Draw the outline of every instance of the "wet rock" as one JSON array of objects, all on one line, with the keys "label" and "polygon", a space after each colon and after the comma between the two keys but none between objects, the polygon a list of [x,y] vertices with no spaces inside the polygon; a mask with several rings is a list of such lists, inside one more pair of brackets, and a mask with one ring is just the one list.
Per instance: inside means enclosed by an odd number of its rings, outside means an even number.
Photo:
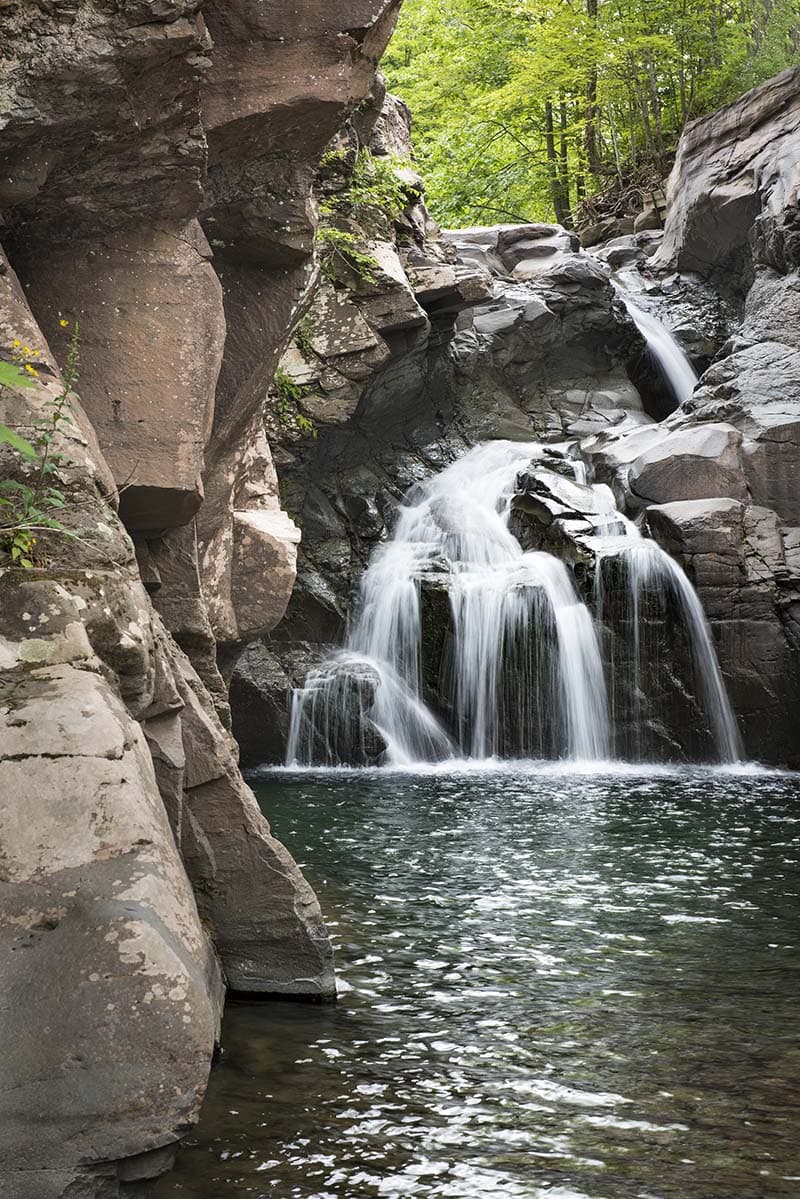
[{"label": "wet rock", "polygon": [[283,845],[273,837],[251,791],[232,764],[227,773],[186,790],[186,813],[181,848],[197,897],[199,911],[213,926],[215,939],[221,948],[228,985],[235,991],[271,996],[304,997],[331,1001],[336,997],[332,952],[317,898]]},{"label": "wet rock", "polygon": [[681,429],[668,434],[642,453],[631,465],[628,478],[631,492],[638,500],[653,503],[670,502],[677,499],[692,500],[723,496],[742,501],[748,498],[747,486],[743,475],[741,454],[742,436],[733,426],[718,423],[704,425],[690,431]]},{"label": "wet rock", "polygon": [[614,270],[630,266],[644,267],[648,260],[656,251],[662,240],[661,232],[648,231],[616,237],[594,249],[593,253],[596,258],[607,263]]},{"label": "wet rock", "polygon": [[452,654],[453,616],[447,578],[433,573],[421,581],[420,586],[421,666],[424,702],[433,712],[447,723],[451,714],[444,705],[444,698],[449,692],[449,675],[453,668]]},{"label": "wet rock", "polygon": [[700,595],[713,632],[720,663],[749,754],[763,760],[792,761],[796,724],[797,683],[800,661],[794,627],[800,577],[786,557],[786,534],[773,511],[727,499],[702,499],[649,507],[645,516],[647,530],[683,565]]},{"label": "wet rock", "polygon": [[[386,750],[386,741],[373,719],[373,709],[379,688],[393,685],[375,662],[344,649],[327,657],[305,677],[302,704],[293,717],[298,736],[294,750],[298,764],[307,764],[371,766],[378,764]],[[325,718],[319,722],[313,718],[318,706],[325,714]]]},{"label": "wet rock", "polygon": [[563,474],[546,467],[544,462],[535,463],[520,475],[512,502],[512,512],[509,528],[525,550],[545,550],[575,565],[591,563],[595,560],[592,540],[597,534],[624,533],[624,526],[616,518],[616,506],[610,489],[602,486],[592,486],[576,481],[570,467],[570,459],[565,457]]},{"label": "wet rock", "polygon": [[282,660],[264,644],[257,641],[248,645],[238,660],[231,681],[231,696],[234,715],[233,732],[240,748],[241,762],[248,767],[267,762],[280,762],[284,757],[288,738],[289,716],[292,689],[296,685],[287,673]]}]

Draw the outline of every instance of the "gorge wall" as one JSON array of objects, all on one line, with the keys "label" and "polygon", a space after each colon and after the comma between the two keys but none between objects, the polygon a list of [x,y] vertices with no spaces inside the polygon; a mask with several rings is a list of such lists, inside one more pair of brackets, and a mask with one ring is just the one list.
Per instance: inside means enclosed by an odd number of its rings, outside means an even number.
[{"label": "gorge wall", "polygon": [[[54,429],[51,447],[65,501],[57,529],[40,528],[31,570],[0,560],[0,942],[4,1067],[0,1075],[0,1190],[16,1199],[130,1194],[168,1165],[173,1144],[195,1119],[207,1080],[226,985],[241,992],[331,999],[335,990],[331,951],[316,898],[284,847],[274,839],[239,771],[220,665],[281,619],[294,582],[298,531],[281,507],[260,409],[277,357],[316,280],[312,183],[325,144],[369,91],[400,0],[342,0],[336,4],[220,3],[94,0],[75,4],[6,4],[0,12],[0,126],[2,253],[0,269],[0,356],[37,362],[33,386],[2,386],[0,421],[34,441],[61,408],[66,387],[58,370],[80,325],[80,383]],[[7,439],[1,448],[3,478],[30,487],[32,467]]]}]

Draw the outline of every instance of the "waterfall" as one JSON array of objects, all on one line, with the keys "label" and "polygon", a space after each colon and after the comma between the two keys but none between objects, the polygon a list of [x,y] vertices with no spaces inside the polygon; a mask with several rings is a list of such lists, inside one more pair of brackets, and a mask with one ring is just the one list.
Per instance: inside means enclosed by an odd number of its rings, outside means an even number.
[{"label": "waterfall", "polygon": [[698,381],[698,376],[689,360],[665,325],[652,315],[641,309],[625,292],[619,292],[631,318],[644,338],[649,349],[659,364],[678,405],[690,398]]},{"label": "waterfall", "polygon": [[[392,537],[375,550],[361,582],[360,606],[345,647],[328,657],[294,693],[287,761],[300,766],[385,763],[399,767],[452,758],[563,757],[576,761],[601,761],[611,757],[613,734],[609,713],[609,679],[613,691],[613,661],[605,663],[601,646],[606,585],[601,563],[613,559],[624,564],[625,583],[635,615],[631,632],[635,696],[640,692],[639,597],[654,586],[675,598],[689,639],[703,702],[720,760],[733,762],[740,757],[738,735],[700,602],[679,566],[617,509],[609,488],[588,483],[586,465],[557,446],[497,441],[479,445],[429,480],[412,488],[400,509]],[[560,558],[540,548],[525,550],[509,528],[513,502],[525,473],[559,482],[560,494],[582,498],[590,535],[585,540],[595,560],[594,609],[581,599],[571,570]],[[440,653],[432,679],[429,653],[431,611],[438,622]]]},{"label": "waterfall", "polygon": [[662,605],[671,601],[677,605],[691,651],[692,662],[719,759],[722,764],[733,764],[743,759],[741,739],[719,666],[708,622],[697,594],[679,564],[652,539],[644,538],[635,524],[620,514],[624,527],[622,535],[597,538],[594,595],[597,618],[602,621],[605,595],[604,564],[609,558],[620,564],[625,571],[631,630],[630,645],[633,667],[631,679],[638,727],[642,692],[642,610],[644,594],[649,590]]}]

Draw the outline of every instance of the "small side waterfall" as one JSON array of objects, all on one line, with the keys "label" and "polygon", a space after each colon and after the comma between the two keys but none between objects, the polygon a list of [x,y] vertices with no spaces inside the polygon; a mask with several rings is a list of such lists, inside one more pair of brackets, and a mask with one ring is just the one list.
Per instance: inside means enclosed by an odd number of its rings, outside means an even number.
[{"label": "small side waterfall", "polygon": [[643,537],[633,522],[623,517],[625,528],[623,535],[601,539],[597,546],[594,594],[597,619],[602,619],[605,596],[604,564],[611,559],[624,570],[631,631],[632,690],[636,707],[636,723],[640,724],[642,687],[642,613],[644,596],[648,593],[656,597],[662,606],[670,602],[676,606],[685,629],[702,701],[721,763],[731,764],[743,759],[743,750],[738,729],[718,663],[709,627],[700,601],[688,578],[675,560],[654,541]]},{"label": "small side waterfall", "polygon": [[624,292],[619,292],[631,318],[644,338],[649,349],[659,364],[666,380],[671,388],[677,405],[681,404],[691,396],[698,381],[698,376],[691,363],[667,328],[656,318],[642,309]]},{"label": "small side waterfall", "polygon": [[[579,761],[607,760],[613,751],[608,688],[614,660],[604,663],[601,642],[606,586],[603,563],[612,559],[622,563],[631,604],[634,672],[640,671],[639,607],[645,590],[668,591],[680,609],[700,683],[701,697],[720,760],[733,762],[740,757],[738,735],[700,602],[679,566],[616,509],[609,488],[587,484],[585,463],[562,455],[557,476],[553,446],[497,441],[479,446],[407,495],[391,539],[377,548],[362,579],[360,610],[344,649],[328,657],[294,694],[287,762],[300,766],[385,763],[400,766],[452,758],[561,757]],[[594,609],[581,599],[572,573],[562,559],[540,548],[524,550],[508,526],[513,502],[526,469],[538,476],[551,477],[581,499],[591,519],[585,543],[595,560]],[[439,612],[441,657],[432,680],[426,656],[426,625],[431,609]],[[639,675],[633,679],[633,694],[641,692]],[[564,469],[572,472],[575,481],[566,483]]]}]

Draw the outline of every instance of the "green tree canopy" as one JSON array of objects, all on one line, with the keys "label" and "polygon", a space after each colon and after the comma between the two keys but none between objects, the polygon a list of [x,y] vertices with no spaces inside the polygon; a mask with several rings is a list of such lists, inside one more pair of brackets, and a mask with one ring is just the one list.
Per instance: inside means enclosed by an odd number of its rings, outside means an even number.
[{"label": "green tree canopy", "polygon": [[586,195],[629,182],[644,173],[665,173],[684,123],[729,101],[800,58],[800,0],[406,0],[384,63],[388,83],[412,108],[416,149],[438,220],[453,225],[556,218],[567,224]]}]

